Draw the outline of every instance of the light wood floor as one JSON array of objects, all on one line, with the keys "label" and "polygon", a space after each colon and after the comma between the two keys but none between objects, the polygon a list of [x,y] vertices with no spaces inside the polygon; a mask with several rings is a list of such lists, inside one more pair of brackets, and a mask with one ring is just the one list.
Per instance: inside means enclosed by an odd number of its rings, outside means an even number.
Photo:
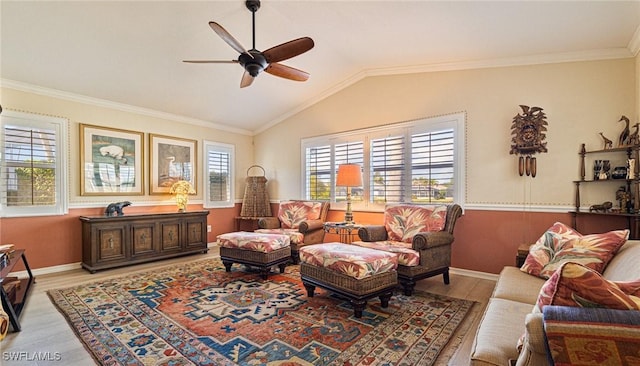
[{"label": "light wood floor", "polygon": [[[104,271],[93,274],[81,269],[60,273],[38,276],[20,319],[22,331],[10,333],[0,344],[0,365],[12,366],[17,365],[93,365],[94,361],[70,328],[63,317],[50,301],[46,293],[49,289],[62,288],[134,272],[158,268],[166,265],[218,256],[218,248],[211,248],[208,254],[196,255]],[[450,285],[444,285],[440,276],[424,280],[418,282],[417,289],[447,296],[471,300],[478,302],[456,334],[452,343],[459,343],[459,347],[451,347],[444,350],[438,360],[437,365],[466,365],[478,322],[495,285],[494,281],[459,275],[451,273]],[[39,361],[38,358],[47,358]]]}]

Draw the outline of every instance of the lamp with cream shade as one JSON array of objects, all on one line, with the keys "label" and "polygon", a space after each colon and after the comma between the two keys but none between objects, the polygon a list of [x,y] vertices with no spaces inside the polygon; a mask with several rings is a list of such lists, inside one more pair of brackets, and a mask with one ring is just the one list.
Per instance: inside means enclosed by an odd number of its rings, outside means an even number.
[{"label": "lamp with cream shade", "polygon": [[347,187],[347,205],[345,213],[345,223],[350,224],[354,224],[351,206],[351,187],[359,187],[363,185],[361,166],[357,164],[341,164],[339,166],[336,181],[336,186],[341,187]]}]

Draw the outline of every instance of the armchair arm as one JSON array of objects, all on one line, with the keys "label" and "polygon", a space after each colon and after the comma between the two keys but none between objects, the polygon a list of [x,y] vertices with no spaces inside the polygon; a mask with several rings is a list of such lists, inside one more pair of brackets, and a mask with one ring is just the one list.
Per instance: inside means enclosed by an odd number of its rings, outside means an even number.
[{"label": "armchair arm", "polygon": [[276,217],[263,217],[258,220],[258,227],[261,229],[271,229],[280,228],[280,222],[278,218]]},{"label": "armchair arm", "polygon": [[387,231],[383,225],[370,225],[359,228],[358,233],[359,236],[362,241],[368,242],[383,241],[387,240]]},{"label": "armchair arm", "polygon": [[318,219],[312,220],[306,220],[300,223],[298,230],[304,234],[304,245],[313,244],[318,244],[323,242],[325,233],[324,228],[324,224],[322,220]]},{"label": "armchair arm", "polygon": [[454,238],[452,234],[442,231],[437,232],[422,232],[415,235],[412,241],[412,248],[415,250],[419,250],[437,247],[445,245],[449,245],[453,242]]},{"label": "armchair arm", "polygon": [[299,232],[305,234],[308,232],[314,231],[319,229],[323,229],[324,231],[324,224],[322,220],[316,219],[314,220],[307,220],[300,223],[299,228]]}]

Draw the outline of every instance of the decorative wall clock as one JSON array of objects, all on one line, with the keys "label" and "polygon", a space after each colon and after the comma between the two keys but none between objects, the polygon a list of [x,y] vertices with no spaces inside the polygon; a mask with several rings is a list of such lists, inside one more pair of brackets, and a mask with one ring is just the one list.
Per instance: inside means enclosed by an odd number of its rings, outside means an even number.
[{"label": "decorative wall clock", "polygon": [[511,128],[512,142],[510,154],[519,155],[518,171],[520,176],[525,175],[535,177],[537,173],[537,165],[536,158],[531,155],[538,153],[547,153],[545,138],[546,139],[545,133],[547,129],[546,115],[541,107],[531,107],[524,105],[519,105],[523,112],[514,116]]}]

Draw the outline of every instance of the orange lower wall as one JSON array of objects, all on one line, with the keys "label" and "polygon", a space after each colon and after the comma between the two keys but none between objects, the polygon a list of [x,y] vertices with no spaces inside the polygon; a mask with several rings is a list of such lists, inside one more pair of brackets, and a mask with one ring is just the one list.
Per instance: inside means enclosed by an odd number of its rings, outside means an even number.
[{"label": "orange lower wall", "polygon": [[[555,220],[571,225],[571,215],[567,213],[547,213],[479,210],[466,210],[463,216],[456,223],[452,259],[452,267],[496,274],[506,265],[514,265],[518,244],[523,243],[534,243]],[[60,216],[17,218],[0,218],[0,243],[14,243],[16,247],[26,249],[27,258],[32,269],[42,268],[81,262],[82,253],[80,216],[91,216],[102,215],[104,208],[72,209],[68,215]],[[208,242],[214,242],[217,235],[235,230],[235,217],[240,213],[240,204],[233,208],[211,209],[207,220],[212,229],[208,236]],[[584,233],[600,232],[626,227],[626,220],[605,219],[595,217],[590,220],[582,219],[578,222],[578,230]],[[354,218],[359,224],[382,224],[382,213],[354,212]],[[137,207],[132,206],[125,208],[125,214],[131,214],[147,212],[174,212],[175,206]],[[328,221],[343,221],[344,211],[329,211]],[[337,235],[327,234],[324,242],[338,241]],[[202,210],[202,205],[189,205],[189,210]],[[273,212],[277,214],[277,205],[273,205]]]}]

